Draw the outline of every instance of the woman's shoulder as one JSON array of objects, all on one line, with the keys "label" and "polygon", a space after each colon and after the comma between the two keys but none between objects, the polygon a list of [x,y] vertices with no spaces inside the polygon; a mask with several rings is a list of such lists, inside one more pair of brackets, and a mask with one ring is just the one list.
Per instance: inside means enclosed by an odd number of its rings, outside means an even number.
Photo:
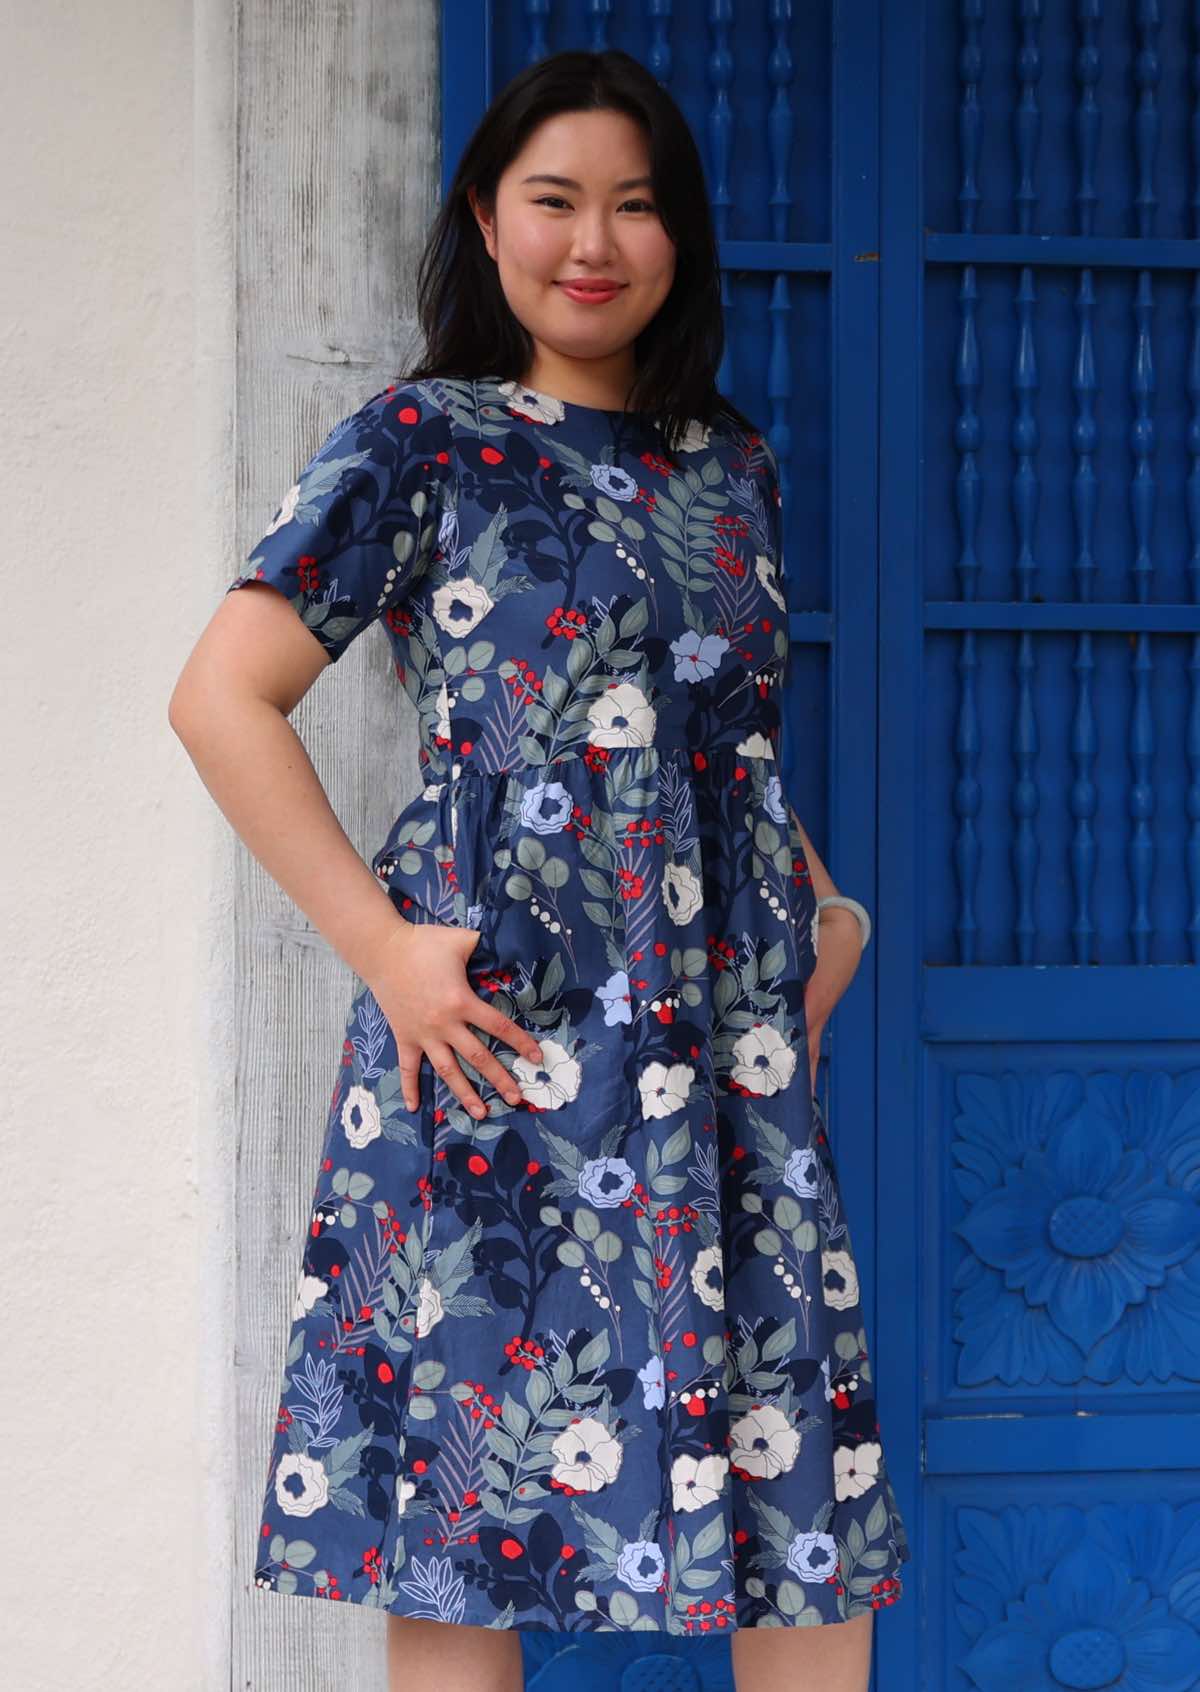
[{"label": "woman's shoulder", "polygon": [[694,423],[695,438],[710,448],[719,450],[723,458],[741,471],[752,470],[761,473],[769,480],[778,480],[779,468],[777,458],[765,432],[757,423],[719,395],[711,420],[703,427]]},{"label": "woman's shoulder", "polygon": [[446,391],[448,385],[444,379],[397,377],[362,401],[359,408],[335,427],[341,428],[352,422],[377,423],[403,422],[411,425],[415,421],[448,416],[451,401]]},{"label": "woman's shoulder", "polygon": [[443,448],[449,435],[449,415],[437,383],[418,379],[396,379],[362,400],[356,408],[336,421],[325,437],[317,456],[323,456],[333,450],[357,455],[382,457],[394,460]]}]

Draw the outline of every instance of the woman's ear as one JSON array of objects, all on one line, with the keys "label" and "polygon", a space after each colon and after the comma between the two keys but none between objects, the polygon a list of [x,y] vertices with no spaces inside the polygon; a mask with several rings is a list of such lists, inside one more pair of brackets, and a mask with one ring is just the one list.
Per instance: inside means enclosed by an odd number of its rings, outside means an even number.
[{"label": "woman's ear", "polygon": [[481,205],[474,184],[467,187],[467,198],[481,232],[488,255],[495,261],[496,257],[494,229],[494,215],[487,212]]}]

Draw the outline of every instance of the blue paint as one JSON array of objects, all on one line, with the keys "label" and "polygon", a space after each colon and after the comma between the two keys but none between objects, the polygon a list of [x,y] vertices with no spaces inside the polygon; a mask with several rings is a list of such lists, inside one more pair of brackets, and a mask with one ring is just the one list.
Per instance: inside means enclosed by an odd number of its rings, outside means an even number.
[{"label": "blue paint", "polygon": [[[793,641],[783,752],[784,786],[840,886],[875,908],[877,839],[879,392],[881,345],[879,158],[881,28],[878,0],[813,7],[649,4],[620,13],[608,5],[468,3],[442,6],[444,188],[485,101],[529,60],[564,47],[618,45],[640,57],[666,81],[688,117],[706,162],[722,254],[728,344],[718,383],[764,428],[781,462],[787,556],[794,561],[789,631]],[[733,1687],[727,1640],[673,1641],[666,1635],[593,1635],[581,1642],[524,1632],[525,1667],[531,1686],[640,1692]],[[830,1134],[846,1180],[848,1210],[864,1218],[855,1241],[868,1318],[873,1305],[876,1087],[876,1001],[874,945],[838,1010],[827,1084],[837,1103]],[[912,1684],[917,1605],[909,1603],[904,1656],[894,1649],[900,1612],[877,1630],[876,1659],[889,1687]],[[916,1442],[900,1419],[900,1491],[916,1497]],[[914,169],[913,136],[900,141],[908,170]],[[913,1378],[907,1359],[892,1377],[902,1386]]]},{"label": "blue paint", "polygon": [[[720,220],[729,346],[721,382],[781,448],[794,648],[785,775],[792,800],[840,886],[871,906],[876,935],[828,1033],[830,1121],[878,1330],[868,1329],[898,1497],[918,1547],[909,1597],[876,1632],[877,1683],[895,1692],[925,1684],[1020,1685],[1028,1680],[1010,1610],[1042,1582],[1060,1633],[1037,1644],[1061,1684],[1087,1686],[1138,1649],[1116,1595],[1132,1589],[1163,1618],[1180,1678],[1199,1679],[1184,1596],[1200,1570],[1190,1539],[1199,1506],[1190,1433],[1200,1401],[1200,1311],[1170,1301],[1200,1279],[1195,1251],[1169,1264],[1182,1188],[1194,1195],[1193,1091],[1200,1056],[1200,658],[1200,127],[1189,77],[1200,34],[1194,6],[986,5],[984,0],[842,0],[811,6],[672,7],[513,4],[443,7],[446,60],[455,64],[445,166],[480,108],[463,105],[464,86],[497,87],[538,49],[610,40],[654,64],[682,104],[705,153]],[[1074,1131],[1093,1160],[1107,1147],[1166,1190],[1140,1281],[1096,1338],[1101,1207],[1117,1203],[1107,1169],[1091,1169],[1093,1209],[1051,1214],[1035,1260],[1049,1284],[1068,1261],[1079,1281],[1053,1304],[1022,1284],[978,1219],[1029,1168],[1061,1169]],[[587,1685],[576,1654],[553,1683]],[[540,1665],[556,1642],[529,1639]]]}]

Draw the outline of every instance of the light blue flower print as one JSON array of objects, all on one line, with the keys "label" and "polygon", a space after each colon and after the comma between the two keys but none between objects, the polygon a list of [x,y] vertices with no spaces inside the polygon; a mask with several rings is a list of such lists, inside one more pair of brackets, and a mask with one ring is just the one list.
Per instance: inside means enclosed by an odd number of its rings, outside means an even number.
[{"label": "light blue flower print", "polygon": [[783,1174],[783,1181],[799,1197],[815,1197],[818,1193],[818,1187],[815,1179],[818,1161],[812,1147],[794,1149],[786,1161]]},{"label": "light blue flower print", "polygon": [[786,1559],[787,1565],[803,1582],[825,1584],[838,1569],[838,1548],[836,1539],[828,1533],[817,1531],[801,1531],[795,1535],[789,1546]]},{"label": "light blue flower print", "polygon": [[627,501],[634,499],[639,491],[637,480],[627,472],[613,465],[600,463],[590,466],[591,481],[603,493],[616,500]]},{"label": "light blue flower print", "polygon": [[788,820],[781,779],[776,773],[768,777],[764,787],[763,800],[764,808],[771,819],[778,824],[785,824]]},{"label": "light blue flower print", "polygon": [[618,1207],[632,1193],[636,1178],[636,1173],[625,1159],[618,1157],[599,1157],[585,1162],[578,1179],[578,1190],[581,1197],[598,1207]]},{"label": "light blue flower print", "polygon": [[656,1591],[661,1583],[666,1568],[662,1552],[653,1541],[632,1541],[626,1543],[617,1560],[616,1575],[630,1590],[644,1592]]},{"label": "light blue flower print", "polygon": [[665,1402],[665,1382],[663,1358],[654,1354],[637,1373],[643,1387],[643,1408],[648,1410],[662,1408]]},{"label": "light blue flower print", "polygon": [[605,1006],[605,1026],[632,1022],[628,974],[621,969],[612,973],[604,984],[595,990],[595,995]]},{"label": "light blue flower print", "polygon": [[705,680],[714,675],[729,644],[727,640],[714,634],[700,636],[695,630],[687,630],[669,645],[676,658],[674,680],[695,681]]},{"label": "light blue flower print", "polygon": [[521,822],[539,834],[559,833],[571,815],[573,801],[569,790],[558,781],[536,783],[523,794],[520,813]]}]

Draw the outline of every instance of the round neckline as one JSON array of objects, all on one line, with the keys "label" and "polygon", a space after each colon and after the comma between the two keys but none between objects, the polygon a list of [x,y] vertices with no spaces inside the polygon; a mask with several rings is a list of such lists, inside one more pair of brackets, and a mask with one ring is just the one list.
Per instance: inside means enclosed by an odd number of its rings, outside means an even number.
[{"label": "round neckline", "polygon": [[547,400],[563,406],[566,410],[605,417],[645,418],[653,414],[645,409],[613,408],[595,407],[572,401],[511,379],[495,376],[491,379],[498,385],[506,381],[512,380],[515,386],[525,393],[542,400]]}]

